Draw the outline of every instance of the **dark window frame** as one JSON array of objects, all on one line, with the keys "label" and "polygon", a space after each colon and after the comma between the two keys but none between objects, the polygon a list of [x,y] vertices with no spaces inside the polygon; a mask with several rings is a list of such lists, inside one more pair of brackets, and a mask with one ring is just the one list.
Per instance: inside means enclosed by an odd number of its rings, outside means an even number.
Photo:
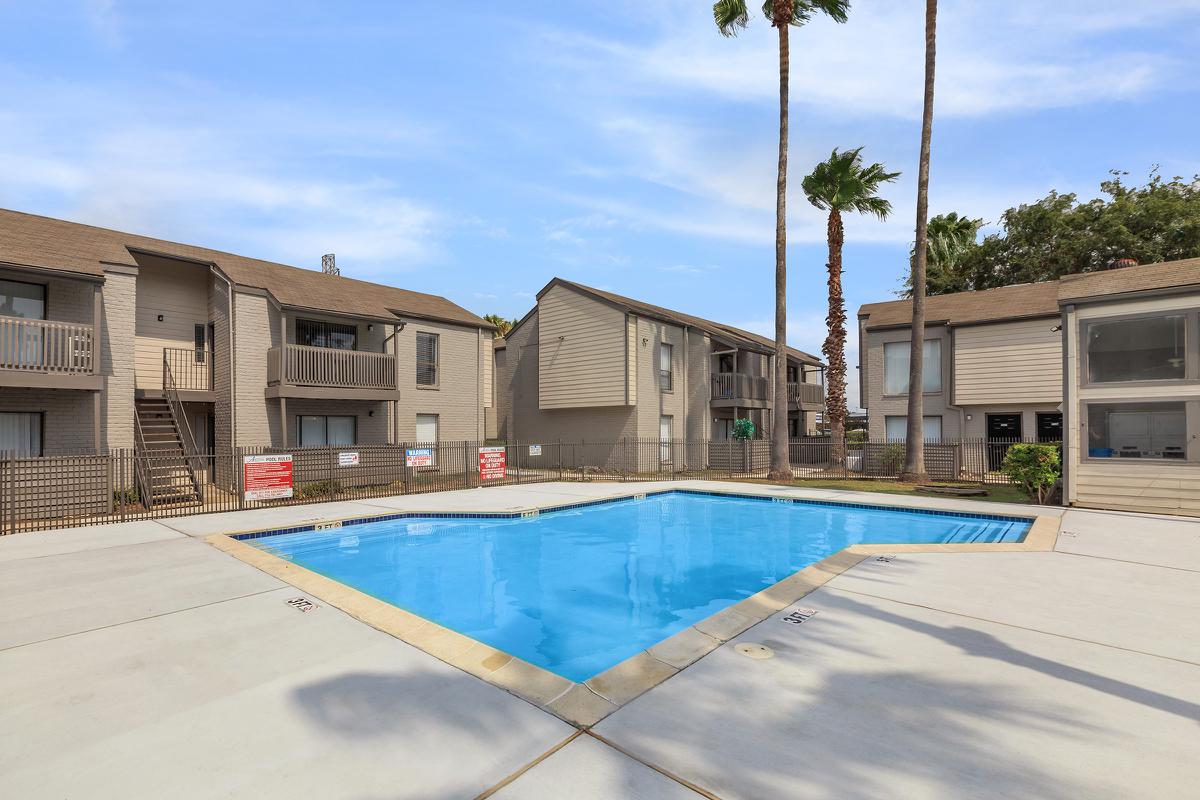
[{"label": "dark window frame", "polygon": [[[1200,384],[1200,312],[1184,308],[1152,312],[1146,312],[1089,317],[1079,320],[1077,335],[1078,355],[1080,360],[1079,383],[1081,388],[1105,387],[1132,387]],[[1170,316],[1184,316],[1184,377],[1147,380],[1109,381],[1092,382],[1090,373],[1089,332],[1092,325],[1146,319],[1159,319]]]},{"label": "dark window frame", "polygon": [[[43,316],[39,319],[42,321],[50,321],[50,288],[49,283],[43,283],[35,281],[23,280],[2,275],[0,275],[0,280],[8,282],[38,287],[42,288],[42,294]],[[1,311],[0,316],[9,316]]]},{"label": "dark window frame", "polygon": [[[418,389],[436,389],[440,387],[440,334],[427,331],[416,331],[414,339],[415,373],[415,383]],[[422,336],[432,340],[433,356],[432,360],[421,358],[421,347],[420,343]],[[428,381],[422,381],[423,370],[427,370],[432,375],[432,379]]]},{"label": "dark window frame", "polygon": [[[297,413],[296,418],[296,425],[295,425],[297,446],[302,447],[352,447],[359,445],[358,428],[358,416],[349,414],[313,414]],[[353,424],[352,443],[346,444],[329,445],[328,440],[328,421],[329,417],[351,419]],[[321,418],[325,423],[325,445],[309,445],[304,443],[302,419],[306,417]]]},{"label": "dark window frame", "polygon": [[[2,410],[0,414],[21,414],[34,416],[38,418],[39,442],[39,452],[37,453],[22,457],[39,458],[44,456],[46,449],[45,434],[46,428],[45,423],[46,411],[40,411],[8,410]],[[1,448],[0,452],[5,452]]]},{"label": "dark window frame", "polygon": [[[355,324],[334,322],[304,318],[297,318],[295,322],[296,343],[301,345],[329,349],[357,351],[359,343],[358,326]],[[330,343],[334,334],[353,336],[352,346],[348,347],[335,346]],[[324,344],[312,344],[311,342],[318,339],[324,341]]]},{"label": "dark window frame", "polygon": [[[665,342],[659,342],[658,367],[660,389],[664,392],[673,392],[674,380],[674,360],[673,362],[674,349],[673,344]],[[664,353],[666,354],[668,369],[664,371],[662,368]]]}]

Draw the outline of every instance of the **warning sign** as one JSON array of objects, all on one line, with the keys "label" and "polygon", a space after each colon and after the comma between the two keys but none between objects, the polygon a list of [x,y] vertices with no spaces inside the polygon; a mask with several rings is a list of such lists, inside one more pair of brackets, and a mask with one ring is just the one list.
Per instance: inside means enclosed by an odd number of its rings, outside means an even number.
[{"label": "warning sign", "polygon": [[479,472],[481,481],[496,480],[505,478],[506,472],[506,448],[501,446],[479,448]]},{"label": "warning sign", "polygon": [[338,457],[338,466],[343,467],[358,466],[360,463],[360,456],[358,452],[339,452]]},{"label": "warning sign", "polygon": [[246,501],[288,498],[293,497],[293,466],[291,454],[277,455],[244,456],[243,484]]},{"label": "warning sign", "polygon": [[433,448],[410,448],[406,450],[406,467],[428,467],[433,465]]}]

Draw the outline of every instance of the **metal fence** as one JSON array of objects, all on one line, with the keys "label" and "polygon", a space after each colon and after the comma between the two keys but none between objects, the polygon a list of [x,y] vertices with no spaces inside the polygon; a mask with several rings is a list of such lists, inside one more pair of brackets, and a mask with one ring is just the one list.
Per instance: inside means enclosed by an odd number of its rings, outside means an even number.
[{"label": "metal fence", "polygon": [[[478,441],[388,444],[306,448],[240,448],[208,454],[158,455],[152,450],[32,457],[0,454],[0,534],[119,521],[149,519],[287,505],[552,481],[637,481],[673,479],[762,479],[768,474],[770,441],[622,439],[618,441],[528,442],[495,443]],[[790,440],[790,461],[796,480],[894,479],[900,474],[905,456],[905,442],[846,440],[844,461],[833,461],[834,449],[829,436]],[[965,439],[925,442],[926,469],[934,481],[999,485],[1010,481],[998,469],[1014,440]],[[246,458],[288,454],[291,458],[290,496],[260,499],[246,489]],[[504,471],[480,470],[480,448],[503,449]]]}]

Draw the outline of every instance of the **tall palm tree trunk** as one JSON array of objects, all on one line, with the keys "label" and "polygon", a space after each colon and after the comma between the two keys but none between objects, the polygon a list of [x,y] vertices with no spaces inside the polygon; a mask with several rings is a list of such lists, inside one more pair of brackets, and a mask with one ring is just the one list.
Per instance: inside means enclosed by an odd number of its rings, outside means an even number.
[{"label": "tall palm tree trunk", "polygon": [[826,320],[829,332],[822,349],[827,361],[826,402],[826,415],[830,425],[831,437],[831,462],[835,465],[844,465],[846,455],[845,441],[846,399],[846,363],[845,358],[846,318],[842,288],[842,254],[844,239],[844,229],[840,211],[833,209],[829,213],[827,227],[828,257],[828,312]]},{"label": "tall palm tree trunk", "polygon": [[774,21],[779,36],[779,141],[776,208],[775,271],[775,332],[774,391],[771,419],[772,428],[769,478],[773,480],[791,480],[788,427],[786,313],[786,199],[787,177],[789,76],[790,66],[789,27],[792,11],[790,0],[776,0]]},{"label": "tall palm tree trunk", "polygon": [[928,482],[924,456],[923,407],[923,351],[925,319],[926,272],[928,241],[928,194],[936,55],[936,28],[937,0],[926,0],[925,73],[923,112],[919,163],[915,252],[912,270],[912,318],[909,386],[906,431],[906,457],[901,479],[910,482]]}]

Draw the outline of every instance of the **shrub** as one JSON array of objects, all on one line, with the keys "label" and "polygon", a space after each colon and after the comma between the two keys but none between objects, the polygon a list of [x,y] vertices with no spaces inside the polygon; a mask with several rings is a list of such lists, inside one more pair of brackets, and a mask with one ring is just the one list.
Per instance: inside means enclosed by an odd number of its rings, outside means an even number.
[{"label": "shrub", "polygon": [[135,505],[139,503],[140,499],[138,489],[133,486],[115,489],[113,492],[114,503],[118,505],[122,504],[122,502],[126,505]]},{"label": "shrub", "polygon": [[1061,475],[1061,463],[1058,446],[1050,444],[1029,444],[1013,444],[1008,450],[1001,466],[1001,472],[1022,487],[1030,497],[1036,499],[1038,503],[1044,503]]},{"label": "shrub", "polygon": [[847,449],[852,450],[862,450],[869,437],[867,430],[858,429],[847,432],[846,437],[847,445]]},{"label": "shrub", "polygon": [[744,441],[750,440],[754,438],[756,432],[756,428],[753,422],[747,418],[740,418],[735,420],[732,431],[732,435],[735,440]]},{"label": "shrub", "polygon": [[293,497],[299,499],[305,499],[319,497],[324,497],[341,492],[341,486],[339,481],[321,481],[304,484],[295,487]]}]

